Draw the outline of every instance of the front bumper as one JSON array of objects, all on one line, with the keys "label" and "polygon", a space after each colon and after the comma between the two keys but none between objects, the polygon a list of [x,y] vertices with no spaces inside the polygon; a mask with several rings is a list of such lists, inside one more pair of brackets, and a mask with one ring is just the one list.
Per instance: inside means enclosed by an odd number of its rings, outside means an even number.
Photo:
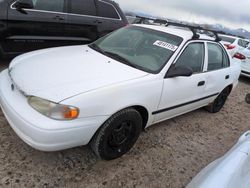
[{"label": "front bumper", "polygon": [[11,88],[11,81],[8,74],[7,69],[0,74],[0,104],[3,112],[6,118],[13,129],[20,138],[29,145],[34,148],[43,151],[56,151],[70,148],[74,147],[88,144],[92,137],[98,129],[104,122],[108,118],[105,116],[94,117],[88,118],[80,118],[75,120],[69,121],[59,121],[48,118],[42,115],[29,106],[27,99],[22,93],[15,89],[13,91]]}]

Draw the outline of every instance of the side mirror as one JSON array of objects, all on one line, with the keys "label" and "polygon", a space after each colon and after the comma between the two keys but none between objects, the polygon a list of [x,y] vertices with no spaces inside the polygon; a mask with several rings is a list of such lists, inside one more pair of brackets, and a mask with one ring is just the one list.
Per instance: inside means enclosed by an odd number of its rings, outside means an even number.
[{"label": "side mirror", "polygon": [[33,1],[31,0],[20,0],[16,2],[15,6],[16,10],[22,12],[23,13],[27,13],[22,9],[33,9],[34,8],[33,3]]},{"label": "side mirror", "polygon": [[179,66],[175,67],[174,65],[172,66],[171,66],[166,75],[165,78],[172,78],[181,76],[186,77],[188,77],[192,75],[193,74],[193,70],[191,68],[184,66]]}]

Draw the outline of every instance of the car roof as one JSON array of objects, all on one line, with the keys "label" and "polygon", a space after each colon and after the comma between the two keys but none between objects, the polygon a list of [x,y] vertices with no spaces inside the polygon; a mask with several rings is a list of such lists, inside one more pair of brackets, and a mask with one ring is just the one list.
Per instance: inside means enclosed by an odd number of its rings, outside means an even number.
[{"label": "car roof", "polygon": [[[188,28],[173,26],[167,26],[169,27],[163,26],[154,25],[140,24],[133,24],[140,27],[142,27],[159,31],[167,33],[178,36],[182,38],[186,41],[191,39],[193,37],[193,33]],[[199,34],[200,36],[199,40],[215,40],[215,38],[209,36],[204,34]]]}]

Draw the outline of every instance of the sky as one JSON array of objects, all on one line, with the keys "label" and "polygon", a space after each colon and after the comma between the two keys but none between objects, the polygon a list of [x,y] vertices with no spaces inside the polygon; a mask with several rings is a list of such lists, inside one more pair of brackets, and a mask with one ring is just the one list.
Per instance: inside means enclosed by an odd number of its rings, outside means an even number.
[{"label": "sky", "polygon": [[120,4],[120,7],[124,10],[134,11],[139,12],[145,13],[157,16],[160,16],[172,19],[177,19],[182,21],[186,21],[198,23],[217,24],[217,23],[233,29],[244,28],[250,31],[250,0],[133,0],[129,1],[123,0],[116,0],[116,2]]}]

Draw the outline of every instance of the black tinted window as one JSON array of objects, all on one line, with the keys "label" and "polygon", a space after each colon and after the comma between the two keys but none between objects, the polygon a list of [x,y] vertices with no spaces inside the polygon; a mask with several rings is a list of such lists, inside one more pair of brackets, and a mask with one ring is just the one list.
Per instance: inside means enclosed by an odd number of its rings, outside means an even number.
[{"label": "black tinted window", "polygon": [[70,0],[72,1],[68,1],[70,2],[69,9],[69,13],[84,15],[88,15],[95,16],[96,14],[96,9],[95,4],[93,0]]},{"label": "black tinted window", "polygon": [[62,0],[32,0],[33,2],[34,9],[38,10],[42,10],[58,12],[64,12],[64,1]]},{"label": "black tinted window", "polygon": [[228,58],[223,50],[220,46],[216,44],[208,43],[208,71],[210,71],[220,69],[224,67],[228,67],[229,66],[229,62]]},{"label": "black tinted window", "polygon": [[99,1],[98,6],[98,8],[99,16],[109,18],[119,19],[120,18],[118,14],[115,9],[115,7],[109,3],[101,1]]},{"label": "black tinted window", "polygon": [[239,39],[238,44],[239,45],[244,48],[246,48],[249,44],[249,42],[241,39]]},{"label": "black tinted window", "polygon": [[186,66],[192,69],[194,73],[201,72],[202,72],[203,68],[204,60],[204,44],[202,43],[192,43],[188,45],[179,58],[176,63],[175,66]]}]

